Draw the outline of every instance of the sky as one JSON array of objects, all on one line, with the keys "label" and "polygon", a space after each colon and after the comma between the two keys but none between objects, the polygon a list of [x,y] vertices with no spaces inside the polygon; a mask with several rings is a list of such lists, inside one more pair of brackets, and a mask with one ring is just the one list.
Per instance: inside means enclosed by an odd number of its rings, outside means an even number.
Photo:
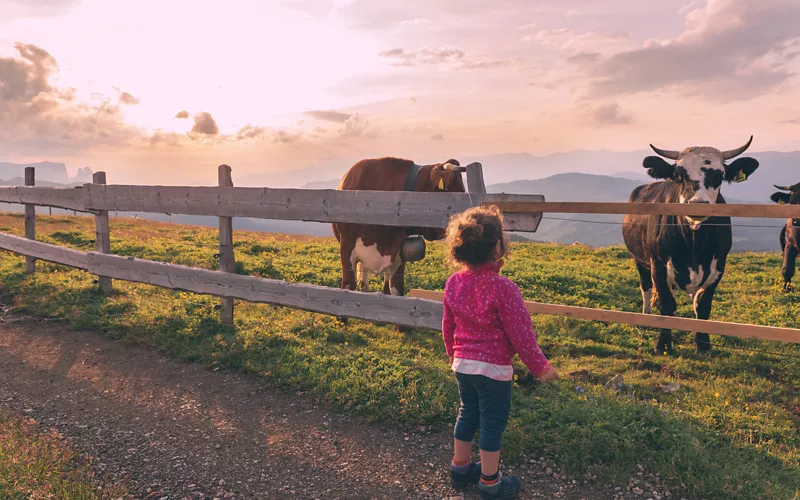
[{"label": "sky", "polygon": [[72,171],[84,166],[107,171],[110,183],[169,184],[215,184],[218,164],[232,165],[234,181],[276,171],[313,178],[310,168],[323,167],[339,171],[360,158],[395,155],[427,163],[468,156],[526,152],[538,156],[573,150],[643,150],[651,143],[668,150],[703,144],[731,150],[755,135],[751,151],[800,151],[800,3],[795,0],[564,0],[548,3],[535,0],[333,0],[3,0],[0,4],[0,161],[29,162],[46,160],[66,163]]}]

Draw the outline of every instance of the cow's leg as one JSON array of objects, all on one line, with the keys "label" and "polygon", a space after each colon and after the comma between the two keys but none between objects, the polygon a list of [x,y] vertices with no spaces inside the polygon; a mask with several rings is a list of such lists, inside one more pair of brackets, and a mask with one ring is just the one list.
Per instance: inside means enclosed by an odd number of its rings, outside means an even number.
[{"label": "cow's leg", "polygon": [[[405,262],[401,259],[399,255],[395,255],[391,266],[384,274],[384,286],[383,293],[395,296],[403,296],[405,291],[404,286]],[[398,325],[397,328],[400,333],[410,333],[411,329],[410,327]]]},{"label": "cow's leg", "polygon": [[369,292],[369,283],[370,275],[369,271],[362,262],[357,262],[358,289],[362,292]]},{"label": "cow's leg", "polygon": [[[695,314],[697,319],[708,320],[712,309],[713,298],[718,284],[722,276],[718,280],[704,289],[698,290],[695,294],[693,303]],[[711,350],[710,336],[706,333],[695,332],[694,336],[696,348],[698,352],[706,352]]]},{"label": "cow's leg", "polygon": [[[340,244],[340,252],[342,272],[341,288],[348,290],[355,290],[356,280],[354,269],[356,262],[353,257],[352,253],[353,243],[343,238]],[[341,322],[343,325],[347,325],[348,321],[348,317],[337,317],[337,320]]]},{"label": "cow's leg", "polygon": [[652,280],[651,269],[640,262],[636,261],[636,267],[640,277],[640,288],[642,295],[643,305],[642,310],[644,314],[651,314],[652,310],[651,306],[652,302],[653,282]]},{"label": "cow's leg", "polygon": [[[660,314],[669,317],[674,316],[677,309],[677,303],[668,284],[667,275],[667,268],[663,265],[657,265],[652,267],[653,273],[652,279],[659,298]],[[673,345],[671,329],[661,329],[659,337],[655,349],[655,354],[671,354]]]},{"label": "cow's leg", "polygon": [[784,291],[788,292],[792,290],[791,281],[795,273],[796,261],[798,254],[798,249],[791,242],[787,242],[784,249],[784,258],[782,268],[782,274],[784,281]]}]

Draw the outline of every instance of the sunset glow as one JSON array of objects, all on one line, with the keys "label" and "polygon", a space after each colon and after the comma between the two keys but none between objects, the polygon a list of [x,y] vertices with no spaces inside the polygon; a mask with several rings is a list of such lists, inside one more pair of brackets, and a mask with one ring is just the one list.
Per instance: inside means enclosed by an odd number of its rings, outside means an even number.
[{"label": "sunset glow", "polygon": [[[148,182],[206,182],[221,160],[243,173],[300,169],[378,155],[398,155],[425,161],[446,157],[518,152],[540,155],[575,149],[639,150],[654,142],[677,148],[700,143],[732,147],[755,135],[753,150],[800,150],[800,91],[796,79],[800,49],[800,5],[790,0],[688,2],[669,0],[650,2],[569,0],[560,5],[508,0],[493,3],[410,0],[404,3],[371,0],[203,1],[11,0],[0,7],[0,161],[50,160],[103,169],[120,182],[148,175]],[[23,69],[27,78],[26,91],[14,93]]]}]

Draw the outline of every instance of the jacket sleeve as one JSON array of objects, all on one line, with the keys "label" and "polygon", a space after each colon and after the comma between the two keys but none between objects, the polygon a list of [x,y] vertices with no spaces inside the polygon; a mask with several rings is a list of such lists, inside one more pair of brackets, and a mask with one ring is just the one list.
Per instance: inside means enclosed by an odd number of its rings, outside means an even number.
[{"label": "jacket sleeve", "polygon": [[521,292],[516,284],[506,278],[501,278],[497,287],[493,290],[495,306],[499,317],[507,336],[523,362],[534,376],[539,377],[548,371],[550,364],[537,342],[537,337],[533,327],[530,315],[525,306]]},{"label": "jacket sleeve", "polygon": [[448,288],[446,283],[443,301],[443,309],[442,332],[443,339],[448,356],[453,358],[454,350],[454,338],[455,324],[454,315],[449,303],[448,294]]}]

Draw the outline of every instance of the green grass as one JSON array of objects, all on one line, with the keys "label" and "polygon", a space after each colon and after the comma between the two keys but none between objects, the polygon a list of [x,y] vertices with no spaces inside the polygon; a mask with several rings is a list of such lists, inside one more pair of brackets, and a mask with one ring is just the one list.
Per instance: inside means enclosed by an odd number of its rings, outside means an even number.
[{"label": "green grass", "polygon": [[[708,357],[695,354],[690,333],[676,334],[676,356],[652,356],[655,332],[635,327],[542,316],[533,318],[544,351],[564,376],[552,385],[516,386],[510,424],[504,440],[504,455],[509,463],[522,454],[550,457],[575,475],[591,471],[606,479],[626,482],[639,464],[659,472],[666,482],[707,498],[797,499],[800,477],[800,349],[797,345],[712,336],[715,352]],[[217,367],[254,373],[278,384],[317,395],[333,407],[396,425],[431,424],[445,428],[455,420],[458,397],[439,333],[422,331],[403,336],[390,326],[354,320],[345,328],[328,316],[236,301],[236,330],[220,325],[216,298],[115,281],[115,294],[107,300],[97,293],[93,276],[40,261],[36,276],[25,276],[23,258],[6,254],[0,258],[0,301],[28,314],[63,319],[73,327],[100,330],[117,339],[151,346],[178,358]],[[639,312],[642,304],[635,271],[625,248],[588,249],[583,247],[523,243],[512,245],[513,254],[503,270],[531,300]],[[711,319],[800,328],[800,294],[788,295],[780,290],[779,254],[736,254],[729,257],[728,269],[716,297]],[[235,238],[238,273],[337,287],[340,280],[338,250],[333,239],[300,238],[237,232]],[[216,269],[217,235],[215,230],[114,218],[111,245],[114,253],[211,269]],[[91,248],[95,225],[90,218],[38,217],[39,239],[84,250]],[[406,287],[441,290],[450,272],[442,264],[441,244],[431,244],[426,259],[407,268]],[[2,216],[0,230],[22,235],[21,216]],[[619,393],[603,385],[617,374],[623,374],[625,385]],[[680,391],[670,394],[660,391],[660,384],[681,383]],[[692,313],[687,298],[681,298],[681,316]],[[376,279],[372,286],[377,292],[382,284]]]},{"label": "green grass", "polygon": [[[69,500],[87,500],[100,498],[92,482],[92,474],[88,466],[79,459],[56,435],[40,433],[34,428],[34,424],[24,420],[12,418],[0,411],[0,498],[13,500],[55,498]],[[115,486],[105,491],[103,497],[118,498],[124,493]]]}]

